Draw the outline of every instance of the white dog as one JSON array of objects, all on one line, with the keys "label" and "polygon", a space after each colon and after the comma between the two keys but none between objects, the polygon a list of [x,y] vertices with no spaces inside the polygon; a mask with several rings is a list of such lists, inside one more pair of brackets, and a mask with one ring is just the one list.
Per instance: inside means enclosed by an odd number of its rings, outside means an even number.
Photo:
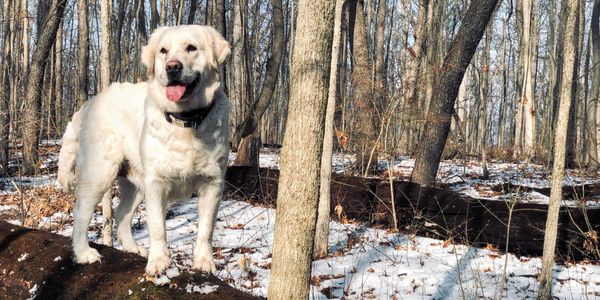
[{"label": "white dog", "polygon": [[[189,199],[195,190],[198,194],[198,229],[194,253],[193,268],[208,272],[215,272],[211,242],[215,219],[222,193],[229,149],[229,119],[230,103],[220,86],[218,69],[230,53],[230,46],[213,27],[192,25],[159,28],[151,36],[141,55],[142,63],[148,68],[148,83],[114,83],[75,113],[65,132],[59,159],[59,181],[67,192],[75,186],[76,197],[72,241],[76,262],[84,264],[94,263],[101,259],[101,255],[88,245],[87,233],[90,220],[96,206],[117,178],[120,189],[120,203],[115,213],[117,236],[125,250],[149,257],[145,272],[151,275],[162,273],[171,263],[167,247],[165,224],[166,206],[168,202]],[[131,231],[131,221],[134,210],[145,199],[150,240],[150,251],[136,244]]]}]

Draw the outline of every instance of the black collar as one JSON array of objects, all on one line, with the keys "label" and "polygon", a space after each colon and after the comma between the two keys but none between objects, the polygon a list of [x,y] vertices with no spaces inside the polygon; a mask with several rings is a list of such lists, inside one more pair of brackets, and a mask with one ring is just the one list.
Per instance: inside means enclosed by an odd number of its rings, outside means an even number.
[{"label": "black collar", "polygon": [[215,100],[213,100],[211,104],[207,107],[200,108],[185,112],[176,113],[170,112],[165,112],[165,117],[168,122],[182,128],[192,128],[196,129],[203,121],[208,115],[214,106]]}]

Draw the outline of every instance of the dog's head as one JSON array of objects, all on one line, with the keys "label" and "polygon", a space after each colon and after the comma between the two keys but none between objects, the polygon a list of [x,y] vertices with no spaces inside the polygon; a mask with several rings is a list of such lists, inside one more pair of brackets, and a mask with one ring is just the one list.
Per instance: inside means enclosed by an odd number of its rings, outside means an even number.
[{"label": "dog's head", "polygon": [[172,111],[182,111],[208,105],[219,86],[218,68],[226,59],[230,53],[229,43],[211,26],[187,25],[185,26],[161,27],[155,30],[150,37],[147,45],[143,47],[141,55],[142,62],[147,68],[151,97],[160,107]]}]

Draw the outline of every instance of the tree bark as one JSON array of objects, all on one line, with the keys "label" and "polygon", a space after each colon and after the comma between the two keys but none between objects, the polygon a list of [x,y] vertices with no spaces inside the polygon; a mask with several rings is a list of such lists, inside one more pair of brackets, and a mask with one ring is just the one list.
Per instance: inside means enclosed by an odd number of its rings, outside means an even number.
[{"label": "tree bark", "polygon": [[567,18],[564,23],[565,33],[565,42],[563,65],[562,69],[563,71],[560,87],[560,101],[557,124],[554,141],[554,161],[552,175],[552,182],[544,240],[544,248],[542,262],[542,269],[540,275],[540,285],[538,295],[538,299],[550,299],[552,294],[551,292],[552,284],[552,273],[554,262],[557,234],[560,203],[562,196],[562,186],[563,182],[566,153],[567,130],[572,102],[572,98],[576,92],[577,87],[576,70],[578,67],[577,62],[579,23],[579,6],[582,5],[580,0],[566,0],[561,3],[565,6],[567,13]]},{"label": "tree bark", "polygon": [[194,24],[195,18],[198,2],[198,0],[191,0],[190,7],[187,19],[187,24]]},{"label": "tree bark", "polygon": [[9,107],[11,87],[10,82],[10,65],[12,60],[10,40],[10,36],[12,35],[11,26],[12,21],[9,21],[9,17],[11,2],[11,0],[5,0],[3,7],[3,27],[2,31],[4,36],[2,53],[3,61],[0,65],[2,89],[0,87],[0,169],[1,167],[0,173],[3,176],[8,167],[9,157],[9,138],[10,118]]},{"label": "tree bark", "polygon": [[419,112],[418,97],[417,92],[420,81],[420,73],[423,57],[427,44],[427,19],[429,4],[429,0],[419,0],[419,6],[418,19],[414,34],[414,42],[413,47],[408,49],[409,56],[404,79],[405,90],[403,94],[402,123],[402,134],[404,143],[403,152],[407,154],[412,154],[412,147],[416,139],[417,119]]},{"label": "tree bark", "polygon": [[39,127],[41,103],[41,86],[47,61],[51,48],[55,41],[58,28],[65,10],[67,0],[52,1],[52,5],[47,15],[46,21],[37,43],[33,56],[28,76],[24,85],[29,87],[26,91],[24,102],[25,101],[26,108],[23,113],[23,169],[28,174],[36,173],[38,160],[38,151]]},{"label": "tree bark", "polygon": [[86,0],[77,0],[78,12],[78,74],[77,97],[77,108],[81,107],[88,98],[88,84],[89,46],[88,9]]},{"label": "tree bark", "polygon": [[63,41],[63,23],[61,22],[57,31],[57,35],[55,45],[55,77],[55,81],[56,81],[54,94],[55,96],[55,100],[54,107],[50,108],[54,110],[53,117],[54,115],[55,132],[59,134],[63,132],[63,95],[62,88],[64,75],[63,77],[63,73],[62,62],[63,49],[62,45]]},{"label": "tree bark", "polygon": [[591,96],[588,109],[588,150],[589,154],[588,165],[590,169],[595,170],[599,167],[598,156],[597,120],[598,102],[600,98],[600,21],[600,0],[595,0],[592,12],[591,23],[592,54],[592,73]]},{"label": "tree bark", "polygon": [[272,24],[273,38],[271,44],[271,57],[267,60],[266,65],[265,78],[259,99],[254,104],[251,110],[246,116],[244,120],[238,128],[236,136],[237,140],[234,144],[239,144],[240,140],[247,137],[255,132],[259,122],[267,108],[271,102],[277,83],[283,52],[284,45],[283,16],[281,0],[271,0],[273,10],[273,14],[271,20]]},{"label": "tree bark", "polygon": [[[110,24],[111,6],[110,0],[101,0],[101,11],[102,33],[102,41],[100,65],[101,75],[101,90],[106,89],[110,84],[110,44],[111,28]],[[112,209],[112,194],[110,188],[102,198],[102,212],[104,221],[102,231],[102,243],[108,246],[112,246],[113,242],[112,233],[113,226]]]},{"label": "tree bark", "polygon": [[338,94],[338,72],[340,65],[341,24],[345,0],[336,0],[331,60],[329,86],[325,119],[324,135],[320,174],[320,186],[318,210],[318,215],[315,234],[314,253],[315,258],[325,257],[328,253],[328,243],[330,214],[332,162],[334,131],[334,121],[336,101]]},{"label": "tree bark", "polygon": [[298,5],[297,30],[295,37],[295,49],[291,65],[290,98],[288,118],[281,157],[281,170],[279,184],[273,251],[272,269],[268,295],[268,299],[309,299],[309,286],[319,192],[319,175],[321,160],[323,137],[323,124],[325,116],[331,57],[331,48],[333,29],[334,2],[330,0],[301,0]]},{"label": "tree bark", "polygon": [[[150,30],[151,32],[158,27],[158,26],[160,22],[160,18],[157,7],[157,0],[149,0],[150,4],[150,9],[151,15]],[[163,2],[165,1],[160,1]]]},{"label": "tree bark", "polygon": [[369,56],[368,25],[365,21],[363,0],[352,0],[350,7],[350,28],[352,36],[350,44],[352,63],[352,87],[354,104],[356,109],[356,113],[355,117],[356,121],[352,136],[353,140],[353,151],[356,155],[356,162],[355,169],[361,174],[366,174],[377,165],[377,155],[370,156],[373,147],[377,147],[376,142],[376,135],[378,131],[378,121],[380,116],[377,111],[374,104],[375,101],[373,92],[372,69],[372,61]]},{"label": "tree bark", "polygon": [[536,119],[535,96],[535,77],[537,54],[537,39],[536,26],[537,22],[535,17],[534,4],[534,0],[522,0],[517,2],[521,7],[522,16],[522,36],[520,40],[520,55],[522,55],[520,70],[521,91],[516,120],[517,124],[515,140],[515,157],[523,157],[529,159],[535,154],[536,136]]},{"label": "tree bark", "polygon": [[434,183],[442,154],[450,128],[452,114],[454,113],[454,105],[458,91],[466,69],[472,57],[492,15],[499,0],[472,1],[464,16],[463,21],[444,58],[441,69],[436,78],[438,88],[433,91],[423,133],[417,148],[415,166],[411,176],[411,181],[427,186]]}]

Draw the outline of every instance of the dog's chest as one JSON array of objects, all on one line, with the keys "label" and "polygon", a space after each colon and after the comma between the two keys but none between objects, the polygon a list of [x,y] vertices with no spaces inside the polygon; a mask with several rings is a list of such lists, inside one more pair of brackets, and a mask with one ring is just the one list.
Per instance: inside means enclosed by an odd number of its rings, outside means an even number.
[{"label": "dog's chest", "polygon": [[170,133],[157,132],[151,132],[145,144],[146,172],[152,172],[156,176],[165,178],[169,178],[176,181],[183,180],[192,185],[201,178],[209,178],[222,177],[223,173],[222,167],[226,164],[228,151],[226,144],[220,137],[220,130],[208,133],[200,133],[189,130],[184,130]]}]

